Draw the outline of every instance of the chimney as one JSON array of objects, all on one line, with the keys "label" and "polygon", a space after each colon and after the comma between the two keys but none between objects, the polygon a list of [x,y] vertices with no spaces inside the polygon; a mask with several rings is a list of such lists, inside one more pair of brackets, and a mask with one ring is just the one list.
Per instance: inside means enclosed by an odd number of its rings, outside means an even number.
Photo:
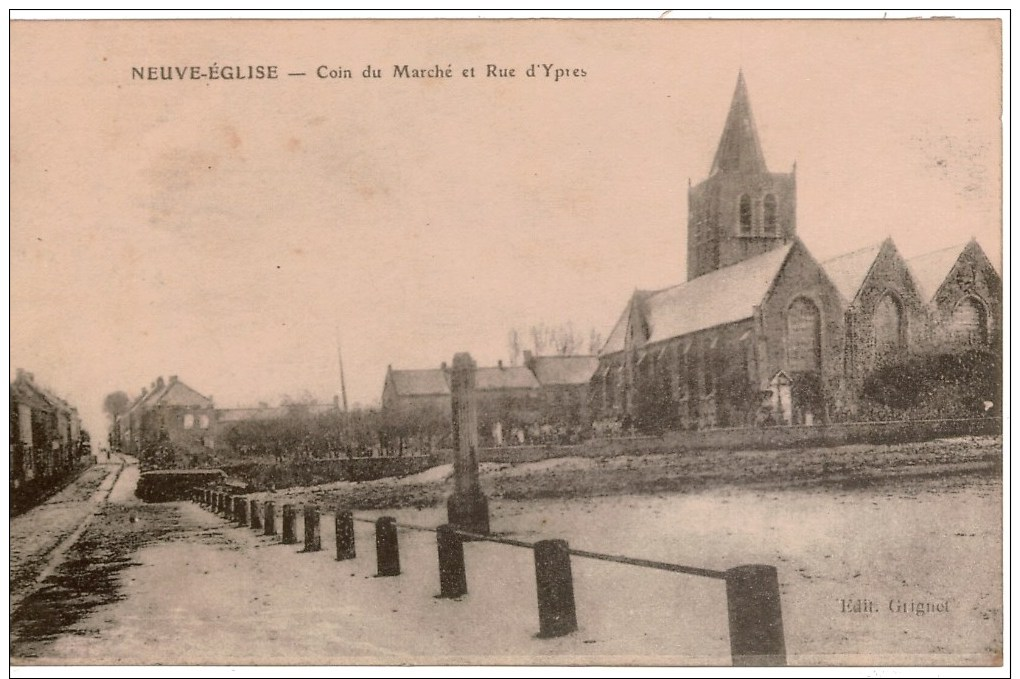
[{"label": "chimney", "polygon": [[525,367],[526,366],[530,368],[533,361],[533,355],[532,351],[528,350],[524,350],[523,354]]},{"label": "chimney", "polygon": [[504,369],[503,362],[502,360],[498,360],[497,364],[499,369],[502,370]]},{"label": "chimney", "polygon": [[446,362],[445,361],[441,363],[441,370],[445,372],[446,371],[448,370],[448,367]]},{"label": "chimney", "polygon": [[178,380],[178,376],[176,375],[171,375],[169,378],[169,383],[176,383]]},{"label": "chimney", "polygon": [[159,376],[156,381],[155,386],[154,388],[158,390],[159,389],[161,389],[166,385],[162,376]]}]

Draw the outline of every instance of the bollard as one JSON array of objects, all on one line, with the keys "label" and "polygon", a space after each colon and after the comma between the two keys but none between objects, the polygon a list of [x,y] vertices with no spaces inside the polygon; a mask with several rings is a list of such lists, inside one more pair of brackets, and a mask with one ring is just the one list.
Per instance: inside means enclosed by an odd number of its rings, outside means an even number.
[{"label": "bollard", "polygon": [[237,497],[237,508],[236,515],[237,521],[240,526],[248,526],[248,500],[243,496]]},{"label": "bollard", "polygon": [[264,535],[271,536],[276,535],[275,508],[275,504],[271,501],[264,502],[264,514],[263,518],[264,528]]},{"label": "bollard", "polygon": [[249,505],[249,524],[252,529],[261,529],[262,527],[259,515],[258,504],[257,500],[251,499]]},{"label": "bollard", "polygon": [[543,540],[535,543],[534,550],[540,629],[538,638],[552,638],[567,635],[577,630],[576,614],[568,543],[563,540]]},{"label": "bollard", "polygon": [[290,504],[283,505],[282,524],[282,544],[296,544],[298,541],[296,531],[296,511],[294,505]]},{"label": "bollard", "polygon": [[786,655],[777,570],[774,566],[760,565],[743,565],[726,570],[725,574],[731,653],[734,666],[786,666]]},{"label": "bollard", "polygon": [[440,598],[458,598],[467,594],[467,586],[463,542],[453,526],[446,524],[438,527],[436,532],[438,553],[440,585]]},{"label": "bollard", "polygon": [[394,517],[380,517],[376,522],[377,577],[400,576],[399,548],[396,523]]},{"label": "bollard", "polygon": [[304,511],[304,552],[316,552],[321,550],[320,519],[318,508],[314,506],[305,506]]},{"label": "bollard", "polygon": [[352,559],[356,557],[354,526],[352,512],[346,511],[338,510],[335,519],[336,541],[336,557],[337,561]]}]

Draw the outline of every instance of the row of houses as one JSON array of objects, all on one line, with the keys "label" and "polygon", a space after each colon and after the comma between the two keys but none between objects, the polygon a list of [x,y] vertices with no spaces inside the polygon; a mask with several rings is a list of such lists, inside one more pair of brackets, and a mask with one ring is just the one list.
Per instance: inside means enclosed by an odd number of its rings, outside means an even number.
[{"label": "row of houses", "polygon": [[[480,435],[484,443],[499,445],[569,438],[589,423],[589,386],[599,360],[593,356],[536,356],[525,350],[523,366],[508,366],[500,362],[494,367],[479,367],[476,372],[476,389]],[[451,371],[445,362],[439,368],[408,370],[388,367],[382,393],[382,412],[402,413],[417,413],[421,418],[432,417],[449,421],[451,414]]]},{"label": "row of houses", "polygon": [[77,408],[36,381],[33,373],[18,369],[14,380],[10,383],[9,420],[9,454],[10,486],[12,494],[23,490],[30,486],[42,486],[62,477],[79,465],[83,459],[91,455],[91,447],[88,434],[82,427]]}]

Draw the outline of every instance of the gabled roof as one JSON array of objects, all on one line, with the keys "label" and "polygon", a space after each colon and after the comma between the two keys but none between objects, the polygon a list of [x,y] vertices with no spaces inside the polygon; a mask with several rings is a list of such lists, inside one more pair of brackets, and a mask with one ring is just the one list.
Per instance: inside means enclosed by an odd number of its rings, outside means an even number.
[{"label": "gabled roof", "polygon": [[709,273],[650,295],[643,302],[642,307],[649,331],[646,341],[652,343],[752,317],[756,306],[761,304],[794,246],[792,243],[732,265]]},{"label": "gabled roof", "polygon": [[541,386],[533,373],[527,367],[488,367],[476,369],[476,389],[481,391],[490,390],[513,389],[537,389]]},{"label": "gabled roof", "polygon": [[743,74],[740,71],[728,115],[710,171],[710,176],[720,172],[767,173],[767,168],[751,110],[750,102]]},{"label": "gabled roof", "polygon": [[54,409],[54,405],[41,393],[32,385],[20,379],[10,383],[10,391],[12,400],[36,410],[47,411]]},{"label": "gabled roof", "polygon": [[933,299],[954,266],[966,248],[968,244],[961,244],[928,253],[912,258],[907,262],[918,288],[919,293],[924,301],[928,302]]},{"label": "gabled roof", "polygon": [[852,303],[858,293],[886,241],[865,247],[825,261],[821,263],[825,271],[842,296],[846,305]]},{"label": "gabled roof", "polygon": [[212,400],[198,392],[177,379],[171,379],[160,389],[155,390],[146,400],[146,406],[207,407],[212,407]]},{"label": "gabled roof", "polygon": [[635,306],[648,328],[647,343],[653,343],[752,317],[756,306],[763,301],[795,244],[790,243],[760,255],[712,272],[672,287],[652,292],[639,290],[635,292],[599,355],[611,354],[625,350],[627,328]]},{"label": "gabled roof", "polygon": [[389,374],[396,393],[402,396],[418,396],[447,395],[451,393],[447,372],[441,369],[426,369],[422,370],[390,370]]},{"label": "gabled roof", "polygon": [[544,386],[551,385],[569,385],[588,384],[598,365],[598,359],[594,356],[540,356],[533,358],[530,367],[539,383]]}]

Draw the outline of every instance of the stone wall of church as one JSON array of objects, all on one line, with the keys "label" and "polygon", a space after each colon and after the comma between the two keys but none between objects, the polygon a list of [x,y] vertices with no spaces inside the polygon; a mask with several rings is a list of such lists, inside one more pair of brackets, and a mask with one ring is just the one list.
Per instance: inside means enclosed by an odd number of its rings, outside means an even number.
[{"label": "stone wall of church", "polygon": [[[794,393],[799,393],[800,384],[816,378],[821,391],[819,395],[821,402],[810,406],[795,403],[795,423],[799,423],[806,413],[810,411],[816,421],[824,418],[833,411],[843,369],[844,320],[841,296],[821,267],[799,242],[793,248],[781,272],[760,310],[759,335],[758,379],[762,389],[766,389],[771,378],[782,370],[794,381]],[[789,340],[791,308],[797,300],[805,300],[817,309],[819,318],[817,371],[810,371],[791,361]],[[805,377],[797,373],[816,373]]]},{"label": "stone wall of church", "polygon": [[[931,342],[933,351],[947,352],[971,348],[985,348],[995,351],[1001,351],[1002,335],[1002,280],[976,244],[972,243],[967,247],[939,290],[930,307],[932,330]],[[979,308],[984,311],[985,339],[984,343],[971,343],[953,334],[953,314],[961,303],[968,298],[976,300]]]}]

